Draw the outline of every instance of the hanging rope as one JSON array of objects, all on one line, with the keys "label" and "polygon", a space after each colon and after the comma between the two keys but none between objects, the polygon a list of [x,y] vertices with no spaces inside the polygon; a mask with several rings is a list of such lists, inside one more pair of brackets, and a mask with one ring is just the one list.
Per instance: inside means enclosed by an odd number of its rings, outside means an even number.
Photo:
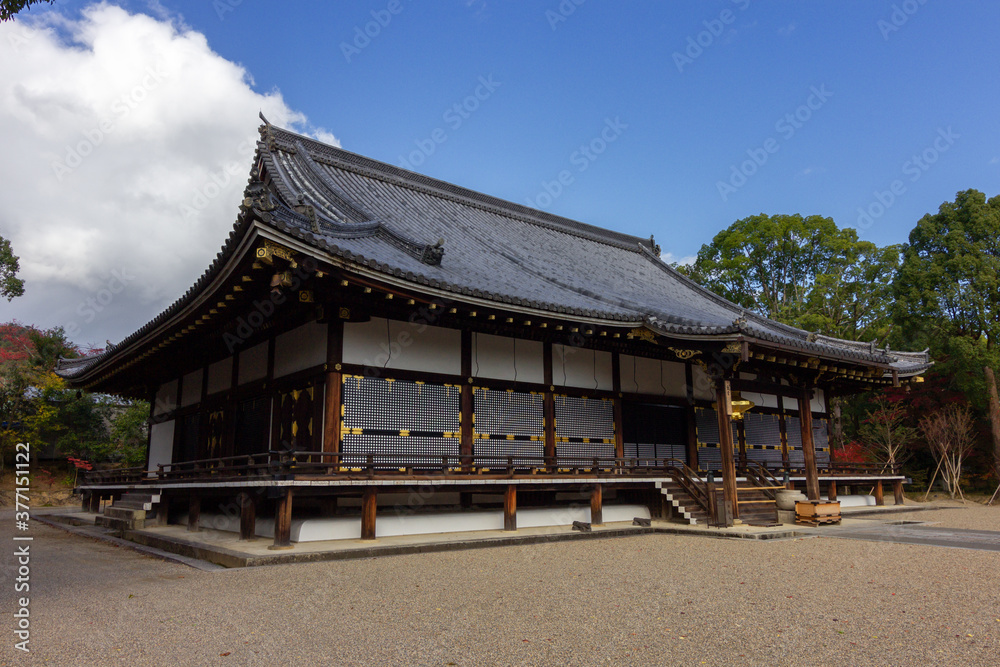
[{"label": "hanging rope", "polygon": [[599,389],[599,382],[597,374],[596,352],[596,348],[593,352],[593,374],[595,382],[595,391]]},{"label": "hanging rope", "polygon": [[659,360],[660,374],[660,381],[662,393],[665,396],[667,392],[663,379],[663,364],[662,360]]},{"label": "hanging rope", "polygon": [[639,394],[639,386],[637,381],[636,366],[636,358],[633,354],[632,358],[633,374],[633,383],[635,388],[635,392]]},{"label": "hanging rope", "polygon": [[518,374],[517,365],[516,348],[517,338],[512,338],[513,346],[513,356],[514,378],[515,383],[517,380]]}]

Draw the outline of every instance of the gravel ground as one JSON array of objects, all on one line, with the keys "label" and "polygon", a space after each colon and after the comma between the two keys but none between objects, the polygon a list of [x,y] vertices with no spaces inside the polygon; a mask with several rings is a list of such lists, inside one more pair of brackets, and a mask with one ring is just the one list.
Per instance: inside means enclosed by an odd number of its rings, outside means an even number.
[{"label": "gravel ground", "polygon": [[[31,580],[32,655],[13,651],[12,633],[4,631],[0,664],[99,665],[752,665],[997,665],[1000,647],[1000,556],[990,552],[820,538],[764,542],[658,535],[405,556],[369,560],[204,572],[75,536],[35,523]],[[1000,508],[974,507],[927,513],[926,518],[956,527],[1000,528]],[[3,610],[14,609],[10,555],[3,557]],[[0,513],[0,539],[10,544],[12,518]]]},{"label": "gravel ground", "polygon": [[899,520],[932,522],[940,527],[995,531],[1000,531],[1000,501],[989,507],[981,504],[970,502],[966,504],[948,500],[923,503],[908,500],[906,504],[914,506],[924,505],[934,508],[944,508],[938,511],[915,512],[897,515]]}]

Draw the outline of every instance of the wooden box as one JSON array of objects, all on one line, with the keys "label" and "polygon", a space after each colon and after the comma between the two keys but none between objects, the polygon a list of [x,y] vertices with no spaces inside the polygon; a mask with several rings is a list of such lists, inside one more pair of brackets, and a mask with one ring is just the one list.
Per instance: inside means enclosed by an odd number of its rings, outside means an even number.
[{"label": "wooden box", "polygon": [[812,525],[817,526],[823,524],[841,523],[841,518],[840,505],[839,501],[798,501],[795,506],[796,516],[796,523]]}]

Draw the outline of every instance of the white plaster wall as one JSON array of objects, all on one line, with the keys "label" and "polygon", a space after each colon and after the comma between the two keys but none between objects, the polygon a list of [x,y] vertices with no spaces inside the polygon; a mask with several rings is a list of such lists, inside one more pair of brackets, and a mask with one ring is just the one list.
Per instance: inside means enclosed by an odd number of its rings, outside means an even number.
[{"label": "white plaster wall", "polygon": [[742,391],[741,395],[748,400],[752,401],[756,406],[763,407],[778,408],[778,399],[776,395],[763,394],[752,392]]},{"label": "white plaster wall", "polygon": [[[471,512],[400,514],[382,510],[376,516],[376,537],[387,537],[401,535],[433,534],[488,530],[502,531],[504,523],[502,510]],[[359,540],[361,532],[361,518],[346,517],[292,518],[289,538],[293,542],[306,542],[345,539]],[[549,526],[570,526],[574,521],[591,522],[590,506],[575,506],[520,509],[516,512],[518,529]],[[605,523],[632,521],[635,517],[650,518],[649,508],[642,505],[603,505],[603,519]],[[201,526],[215,530],[239,532],[239,515],[202,513],[199,520]],[[274,519],[266,517],[258,517],[255,526],[256,536],[274,538]],[[181,525],[187,522],[186,514],[177,518]]]},{"label": "white plaster wall", "polygon": [[553,385],[558,386],[563,386],[605,390],[609,391],[613,390],[612,362],[612,356],[610,352],[600,351],[558,344],[553,344]]},{"label": "white plaster wall", "polygon": [[473,334],[472,374],[478,377],[520,381],[540,384],[544,382],[543,342],[524,340],[485,334]]},{"label": "white plaster wall", "polygon": [[651,359],[622,354],[620,358],[620,384],[622,392],[686,398],[686,388],[685,365],[681,363]]},{"label": "white plaster wall", "polygon": [[172,460],[172,454],[175,424],[175,420],[172,420],[160,423],[154,424],[151,426],[149,460],[148,470],[157,471],[157,464],[169,464]]},{"label": "white plaster wall", "polygon": [[411,370],[456,375],[461,374],[461,334],[459,330],[392,320],[387,323],[386,319],[373,317],[369,322],[346,322],[344,328],[343,357],[345,363],[360,364],[390,369]]},{"label": "white plaster wall", "polygon": [[233,358],[229,357],[212,364],[208,367],[208,394],[211,395],[231,388],[232,380],[232,370]]},{"label": "white plaster wall", "polygon": [[711,379],[705,371],[698,364],[692,364],[692,376],[694,395],[695,399],[706,400],[716,400],[715,391],[713,387]]},{"label": "white plaster wall", "polygon": [[199,369],[183,376],[180,406],[184,407],[195,404],[201,400],[204,369]]},{"label": "white plaster wall", "polygon": [[328,325],[315,322],[309,322],[297,328],[277,336],[276,341],[274,369],[274,377],[279,378],[326,362],[326,356]]},{"label": "white plaster wall", "polygon": [[240,385],[262,379],[266,377],[267,369],[267,362],[268,344],[266,341],[239,353],[238,381]]},{"label": "white plaster wall", "polygon": [[827,408],[824,391],[817,388],[814,392],[814,396],[811,401],[811,408],[812,412],[825,413],[827,412]]},{"label": "white plaster wall", "polygon": [[178,381],[174,380],[160,386],[157,391],[153,411],[154,415],[164,414],[177,408],[177,389]]}]

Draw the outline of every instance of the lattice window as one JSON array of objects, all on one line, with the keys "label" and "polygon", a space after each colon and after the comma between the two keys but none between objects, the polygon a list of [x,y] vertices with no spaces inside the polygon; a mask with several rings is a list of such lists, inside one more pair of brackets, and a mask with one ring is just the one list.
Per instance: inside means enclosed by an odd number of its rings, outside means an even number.
[{"label": "lattice window", "polygon": [[[698,467],[702,470],[721,470],[720,434],[717,411],[713,409],[695,408],[698,449]],[[733,438],[734,457],[738,456],[738,432],[736,423],[731,423]]]},{"label": "lattice window", "polygon": [[178,425],[181,430],[179,436],[178,446],[174,462],[192,461],[199,458],[199,438],[201,418],[201,414],[196,412],[185,416],[180,419]]},{"label": "lattice window", "polygon": [[556,452],[558,457],[577,458],[615,458],[615,448],[614,405],[612,399],[562,396],[555,396],[555,406],[556,438]]},{"label": "lattice window", "polygon": [[782,451],[780,429],[780,417],[776,415],[749,412],[744,415],[744,429],[746,444],[746,455],[748,461],[761,463],[771,468],[782,467]]},{"label": "lattice window", "polygon": [[279,394],[277,420],[278,424],[277,445],[283,449],[293,449],[299,451],[314,451],[321,448],[314,438],[317,429],[314,423],[314,402],[317,392],[317,388],[311,386],[299,389],[295,389]]},{"label": "lattice window", "polygon": [[813,421],[813,433],[817,465],[819,467],[825,467],[829,465],[830,461],[831,452],[829,440],[829,420],[822,419]]},{"label": "lattice window", "polygon": [[223,453],[223,444],[225,420],[225,412],[222,410],[217,410],[209,413],[207,419],[207,430],[203,458],[208,459],[221,457]]},{"label": "lattice window", "polygon": [[515,457],[514,464],[521,466],[540,465],[544,456],[544,399],[541,394],[476,388],[474,393],[475,439],[474,452],[480,465],[507,465],[507,457]]},{"label": "lattice window", "polygon": [[374,455],[376,464],[382,467],[426,467],[439,468],[443,465],[441,455],[449,455],[448,465],[460,465],[460,387],[389,379],[345,376],[343,387],[344,406],[341,450],[344,455],[343,464],[349,466],[364,464],[368,455]]},{"label": "lattice window", "polygon": [[236,455],[245,455],[267,452],[270,436],[270,398],[265,395],[240,401],[237,408],[235,432],[235,444],[234,451]]}]

